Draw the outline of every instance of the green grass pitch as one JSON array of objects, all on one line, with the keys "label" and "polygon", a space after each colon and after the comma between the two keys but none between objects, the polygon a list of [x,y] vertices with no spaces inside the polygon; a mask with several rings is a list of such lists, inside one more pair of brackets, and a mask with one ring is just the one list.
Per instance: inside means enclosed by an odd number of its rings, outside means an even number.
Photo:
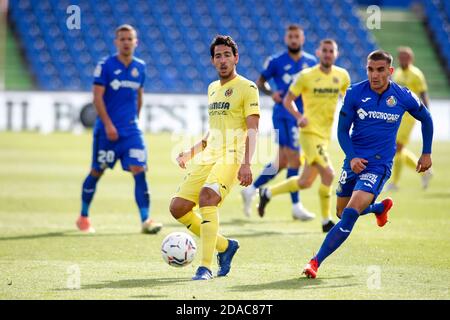
[{"label": "green grass pitch", "polygon": [[[317,280],[305,279],[300,273],[303,266],[318,249],[324,237],[320,227],[320,218],[304,223],[291,220],[289,195],[280,196],[269,205],[266,218],[260,219],[255,212],[251,219],[244,218],[238,186],[234,188],[220,210],[221,232],[240,241],[241,245],[229,276],[206,282],[189,281],[200,261],[199,253],[191,265],[178,269],[164,264],[160,252],[161,241],[169,232],[186,230],[169,215],[168,207],[171,196],[184,175],[183,170],[176,167],[170,159],[174,143],[169,135],[146,135],[149,148],[149,180],[152,197],[152,216],[165,224],[163,231],[156,236],[140,234],[138,212],[134,202],[134,183],[131,176],[121,170],[120,165],[105,175],[100,182],[91,209],[92,222],[97,231],[94,236],[77,233],[74,224],[79,212],[81,184],[89,168],[91,153],[91,135],[14,133],[0,133],[0,299],[313,299],[450,299],[450,187],[449,176],[450,142],[437,142],[434,146],[434,177],[428,190],[422,192],[419,175],[405,169],[398,193],[382,193],[381,198],[389,194],[396,201],[388,224],[383,228],[377,227],[374,216],[361,216],[347,242],[322,264]],[[300,193],[305,206],[315,212],[319,209],[316,183],[312,189]],[[333,141],[330,152],[338,176],[342,157],[337,143]],[[409,146],[417,153],[420,149],[420,143]],[[256,177],[262,164],[257,164],[253,170]],[[277,180],[284,178],[285,172]]]}]

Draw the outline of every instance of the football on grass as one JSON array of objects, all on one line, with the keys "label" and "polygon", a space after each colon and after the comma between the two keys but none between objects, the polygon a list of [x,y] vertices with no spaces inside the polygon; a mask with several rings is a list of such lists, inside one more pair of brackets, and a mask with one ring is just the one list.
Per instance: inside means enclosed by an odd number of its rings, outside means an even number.
[{"label": "football on grass", "polygon": [[191,263],[195,256],[196,250],[196,246],[195,242],[192,237],[188,234],[183,232],[173,232],[165,237],[162,243],[161,250],[162,256],[165,262],[171,266],[178,267],[182,267],[187,265]]}]

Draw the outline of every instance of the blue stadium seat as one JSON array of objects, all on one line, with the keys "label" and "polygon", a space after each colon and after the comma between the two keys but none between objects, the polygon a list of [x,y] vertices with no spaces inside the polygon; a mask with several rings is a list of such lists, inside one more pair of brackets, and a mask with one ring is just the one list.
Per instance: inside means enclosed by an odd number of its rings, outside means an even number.
[{"label": "blue stadium seat", "polygon": [[425,13],[429,29],[433,35],[434,43],[439,47],[439,53],[445,62],[446,66],[447,72],[450,73],[450,15],[450,5],[449,1],[445,0],[435,0],[429,1],[423,0],[423,4],[425,8]]},{"label": "blue stadium seat", "polygon": [[[145,88],[147,92],[204,93],[210,81],[216,79],[216,73],[210,64],[209,44],[215,34],[230,34],[238,42],[241,58],[238,69],[241,74],[254,80],[258,77],[264,61],[268,56],[284,50],[284,31],[287,23],[299,23],[305,30],[307,40],[304,50],[314,53],[320,39],[332,37],[337,40],[341,49],[341,56],[338,60],[338,64],[348,69],[354,81],[361,81],[365,76],[363,62],[367,53],[375,48],[374,39],[365,29],[354,9],[356,0],[343,0],[338,5],[332,0],[224,0],[220,2],[188,0],[182,2],[175,0],[43,0],[38,2],[31,0],[10,1],[10,19],[20,38],[28,61],[40,89],[51,90],[90,90],[92,73],[98,60],[114,52],[114,30],[119,24],[128,23],[136,26],[139,36],[137,55],[147,62],[147,79]],[[81,30],[69,30],[66,25],[67,7],[73,4],[81,7]],[[449,4],[436,0],[437,6],[427,8],[427,12],[437,12],[441,19],[430,21],[434,29],[442,28],[442,14],[448,23]],[[438,38],[443,40],[448,39],[448,28],[436,32]],[[449,51],[448,42],[441,51],[448,57]]]}]

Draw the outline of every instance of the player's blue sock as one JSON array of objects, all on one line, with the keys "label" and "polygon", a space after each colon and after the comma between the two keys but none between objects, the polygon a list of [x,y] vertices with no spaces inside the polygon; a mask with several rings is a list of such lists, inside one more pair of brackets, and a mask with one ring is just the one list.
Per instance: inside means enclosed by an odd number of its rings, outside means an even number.
[{"label": "player's blue sock", "polygon": [[94,195],[96,189],[96,185],[99,179],[99,177],[95,177],[90,174],[86,177],[86,178],[82,186],[82,201],[81,216],[86,217],[88,217],[89,207]]},{"label": "player's blue sock", "polygon": [[316,257],[319,265],[341,245],[347,238],[350,234],[354,225],[357,220],[359,216],[358,211],[352,208],[345,208],[343,212],[341,220],[329,231]]},{"label": "player's blue sock", "polygon": [[272,164],[274,163],[270,163],[265,166],[263,170],[259,176],[252,185],[256,188],[258,188],[265,184],[272,179],[277,175],[279,170]]},{"label": "player's blue sock", "polygon": [[135,199],[139,209],[140,213],[141,221],[143,222],[148,219],[149,215],[150,201],[150,197],[147,183],[145,173],[144,171],[134,175],[135,183]]},{"label": "player's blue sock", "polygon": [[381,214],[384,209],[384,204],[381,202],[377,203],[375,203],[368,206],[360,215],[365,215],[370,213]]},{"label": "player's blue sock", "polygon": [[[287,171],[287,178],[289,178],[293,176],[297,176],[299,171],[299,168],[288,168]],[[299,192],[297,191],[295,192],[291,192],[290,194],[292,203],[295,204],[299,202]]]}]

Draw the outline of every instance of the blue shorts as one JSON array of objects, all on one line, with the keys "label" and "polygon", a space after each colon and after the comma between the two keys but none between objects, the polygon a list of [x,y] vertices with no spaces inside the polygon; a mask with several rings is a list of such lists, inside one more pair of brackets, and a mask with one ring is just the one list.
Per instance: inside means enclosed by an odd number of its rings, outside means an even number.
[{"label": "blue shorts", "polygon": [[144,140],[142,134],[136,134],[126,137],[121,137],[116,141],[110,141],[104,136],[95,134],[93,141],[92,169],[99,171],[102,171],[107,168],[113,168],[117,160],[120,159],[123,171],[129,171],[129,166],[139,166],[147,168],[147,152]]},{"label": "blue shorts", "polygon": [[390,177],[392,171],[386,166],[381,165],[379,166],[367,167],[365,170],[358,174],[353,172],[350,167],[344,166],[341,173],[336,191],[336,195],[339,197],[351,197],[353,191],[360,190],[374,194],[373,203],[382,191],[384,185]]},{"label": "blue shorts", "polygon": [[298,152],[300,151],[299,136],[299,129],[296,120],[293,118],[280,118],[272,117],[273,124],[275,131],[276,137],[276,141],[280,147],[287,147],[293,150]]}]

